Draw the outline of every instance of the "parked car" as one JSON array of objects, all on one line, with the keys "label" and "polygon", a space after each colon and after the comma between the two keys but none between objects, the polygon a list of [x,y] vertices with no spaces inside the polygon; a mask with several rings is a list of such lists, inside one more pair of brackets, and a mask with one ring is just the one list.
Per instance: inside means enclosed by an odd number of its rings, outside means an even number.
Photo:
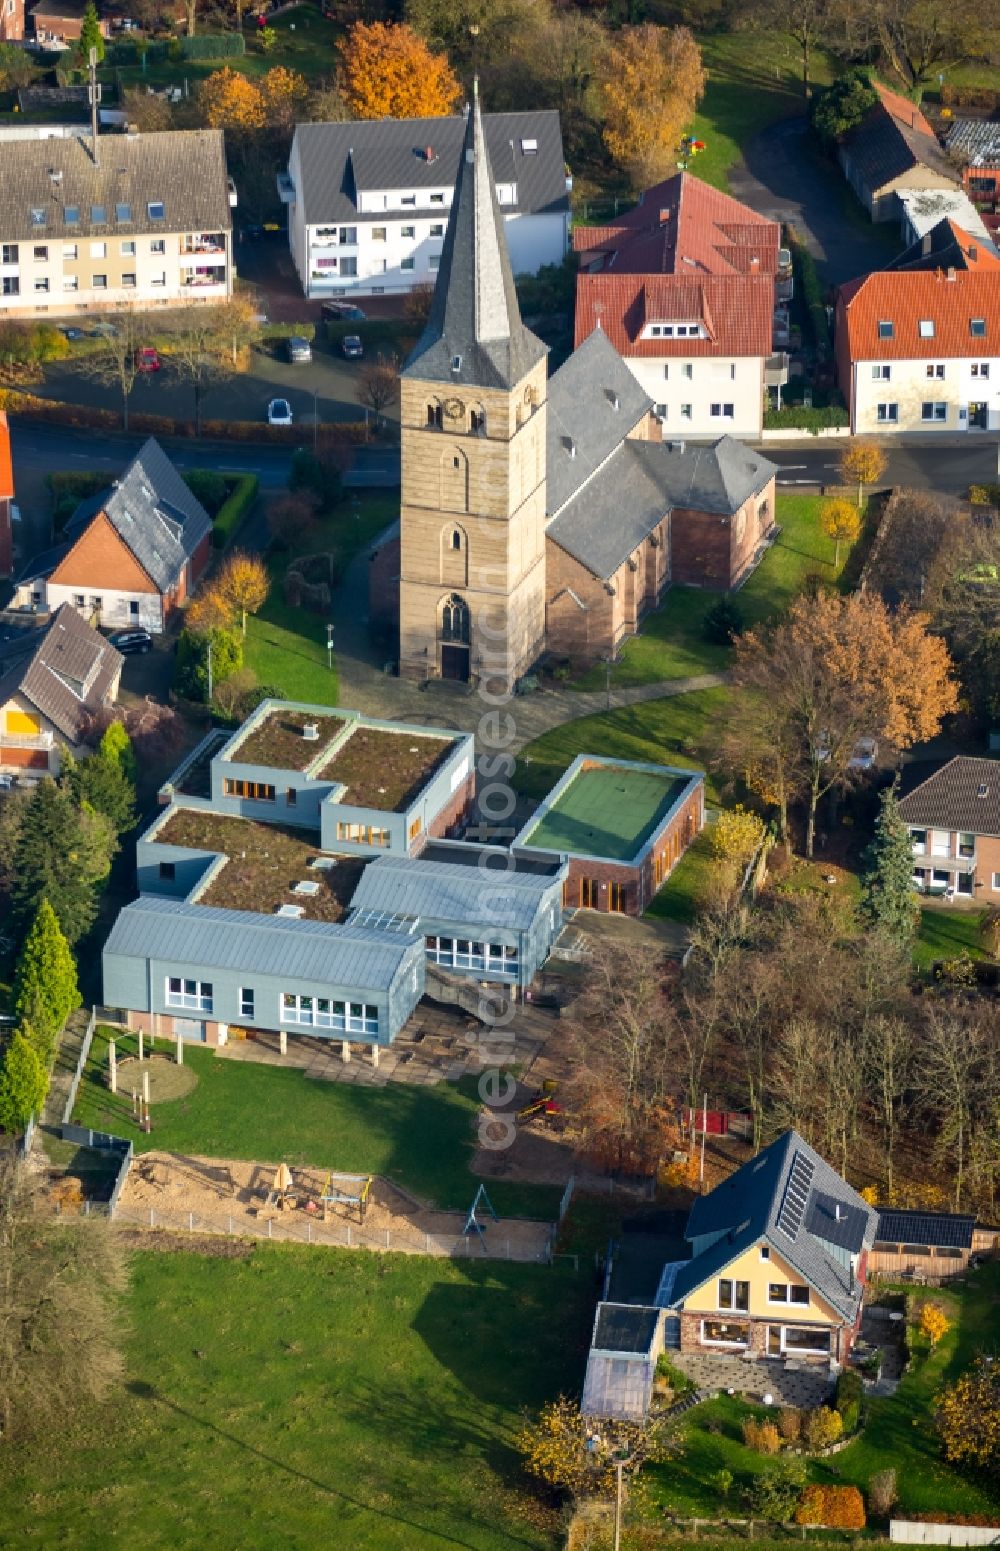
[{"label": "parked car", "polygon": [[112,338],[117,336],[117,329],[112,323],[105,321],[100,321],[93,326],[89,331],[89,337],[100,338]]},{"label": "parked car", "polygon": [[287,350],[289,361],[296,364],[310,362],[312,358],[312,350],[309,342],[304,336],[290,336],[287,341]]},{"label": "parked car", "polygon": [[282,398],[275,398],[268,403],[267,410],[267,420],[269,425],[285,425],[289,426],[293,424],[293,415],[289,402]]},{"label": "parked car", "polygon": [[68,341],[77,341],[82,339],[86,336],[84,330],[75,326],[68,326],[61,329],[64,336]]},{"label": "parked car", "polygon": [[243,225],[240,230],[240,240],[244,241],[261,239],[264,234],[264,228],[262,224],[253,222],[248,222]]},{"label": "parked car", "polygon": [[360,337],[356,335],[348,335],[341,340],[341,350],[344,356],[349,359],[355,359],[363,357],[363,343]]},{"label": "parked car", "polygon": [[366,320],[366,314],[359,306],[346,302],[329,300],[322,303],[322,317],[328,321],[362,321]]},{"label": "parked car", "polygon": [[150,632],[144,628],[137,627],[115,633],[110,638],[110,644],[124,655],[139,653],[145,654],[152,648],[153,642]]},{"label": "parked car", "polygon": [[136,352],[136,358],[135,362],[137,370],[142,373],[153,373],[162,369],[162,362],[156,347],[140,347]]}]

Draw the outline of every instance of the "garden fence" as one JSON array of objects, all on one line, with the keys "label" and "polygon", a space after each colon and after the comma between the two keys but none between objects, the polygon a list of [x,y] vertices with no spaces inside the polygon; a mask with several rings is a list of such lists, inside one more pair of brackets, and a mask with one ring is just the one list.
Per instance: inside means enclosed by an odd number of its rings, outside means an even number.
[{"label": "garden fence", "polygon": [[370,1229],[345,1221],[329,1222],[272,1218],[249,1221],[234,1214],[205,1215],[197,1212],[118,1204],[116,1195],[112,1214],[117,1223],[129,1223],[141,1228],[312,1244],[328,1247],[355,1248],[476,1260],[497,1259],[549,1265],[552,1259],[551,1236],[532,1245],[504,1236],[502,1223],[489,1229],[485,1243],[475,1234],[435,1235],[412,1229]]},{"label": "garden fence", "polygon": [[37,1122],[37,1116],[32,1113],[25,1127],[24,1133],[20,1143],[20,1154],[23,1159],[27,1158],[30,1152]]},{"label": "garden fence", "polygon": [[76,1103],[79,1085],[90,1051],[97,1019],[97,1010],[95,1006],[91,1011],[73,1076],[70,1082],[66,1103],[63,1110],[62,1121],[64,1126],[69,1123]]}]

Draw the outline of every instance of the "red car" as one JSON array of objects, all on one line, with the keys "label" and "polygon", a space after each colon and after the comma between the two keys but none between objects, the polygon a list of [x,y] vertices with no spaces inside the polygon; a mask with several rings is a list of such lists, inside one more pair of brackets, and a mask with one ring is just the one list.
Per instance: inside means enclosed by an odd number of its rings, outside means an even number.
[{"label": "red car", "polygon": [[163,364],[155,347],[141,347],[136,352],[136,366],[139,372],[153,373],[160,370]]}]

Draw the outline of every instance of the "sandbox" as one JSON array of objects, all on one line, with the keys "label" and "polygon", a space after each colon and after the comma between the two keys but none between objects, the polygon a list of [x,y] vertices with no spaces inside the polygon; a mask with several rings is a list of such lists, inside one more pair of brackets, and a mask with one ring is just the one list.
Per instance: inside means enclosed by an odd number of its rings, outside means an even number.
[{"label": "sandbox", "polygon": [[[277,1163],[224,1160],[154,1151],[136,1157],[119,1198],[114,1220],[144,1227],[201,1233],[230,1234],[338,1247],[354,1247],[414,1253],[534,1262],[547,1262],[553,1229],[550,1223],[514,1218],[494,1220],[481,1212],[477,1215],[485,1234],[465,1233],[466,1213],[432,1210],[382,1176],[374,1176],[362,1216],[352,1205],[328,1205],[325,1223],[322,1196],[338,1186],[346,1193],[357,1194],[356,1175],[342,1175],[312,1166],[291,1167],[293,1209],[278,1210],[272,1198]],[[477,1185],[470,1175],[469,1198],[471,1204]]]}]

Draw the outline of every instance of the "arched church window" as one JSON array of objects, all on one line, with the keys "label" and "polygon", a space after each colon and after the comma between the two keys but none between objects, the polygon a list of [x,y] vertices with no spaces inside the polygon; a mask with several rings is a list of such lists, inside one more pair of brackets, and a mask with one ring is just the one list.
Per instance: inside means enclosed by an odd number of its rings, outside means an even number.
[{"label": "arched church window", "polygon": [[486,416],[484,410],[471,409],[470,414],[470,429],[473,434],[485,434],[486,426]]},{"label": "arched church window", "polygon": [[470,630],[471,620],[469,607],[466,601],[458,594],[453,594],[442,604],[441,633],[441,640],[468,644],[470,640]]},{"label": "arched church window", "polygon": [[443,422],[443,414],[441,405],[432,403],[427,405],[427,427],[442,428]]},{"label": "arched church window", "polygon": [[457,551],[462,549],[462,536],[460,531],[456,529],[452,532],[451,545],[452,549]]}]

